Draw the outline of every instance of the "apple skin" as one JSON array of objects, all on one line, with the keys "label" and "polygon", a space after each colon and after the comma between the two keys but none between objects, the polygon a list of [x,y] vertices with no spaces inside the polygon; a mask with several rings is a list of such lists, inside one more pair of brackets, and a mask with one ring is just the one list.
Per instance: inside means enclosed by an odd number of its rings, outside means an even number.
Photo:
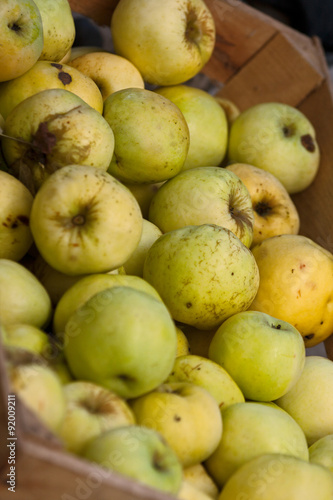
[{"label": "apple skin", "polygon": [[[186,482],[194,487],[203,493],[216,500],[219,494],[219,490],[217,486],[211,477],[202,463],[200,463],[183,469],[183,477]],[[182,498],[181,494],[178,498]],[[191,497],[188,497],[190,500]]]},{"label": "apple skin", "polygon": [[228,149],[228,158],[231,163],[248,163],[268,171],[277,177],[287,190],[289,194],[297,193],[307,188],[313,181],[318,171],[320,160],[320,154],[314,128],[306,116],[299,110],[284,103],[268,102],[252,106],[241,113],[233,123],[230,130]]},{"label": "apple skin", "polygon": [[132,193],[138,202],[144,219],[148,219],[149,215],[149,208],[151,201],[153,197],[156,193],[161,185],[163,185],[165,181],[159,183],[145,184],[132,184],[124,182],[123,183]]},{"label": "apple skin", "polygon": [[186,355],[190,353],[188,340],[187,338],[181,329],[176,326],[177,340],[177,348],[176,357]]},{"label": "apple skin", "polygon": [[210,500],[213,498],[217,498],[207,494],[206,492],[201,489],[199,489],[196,485],[184,478],[183,479],[180,489],[176,497],[180,500]]},{"label": "apple skin", "polygon": [[219,166],[224,158],[227,150],[228,138],[228,124],[225,112],[213,96],[206,91],[198,88],[187,85],[172,86],[157,88],[155,92],[169,99],[177,105],[182,112],[188,124],[190,135],[190,144],[188,153],[182,170],[206,166]]},{"label": "apple skin", "polygon": [[236,103],[228,98],[224,98],[218,95],[215,95],[214,97],[218,103],[223,109],[226,115],[228,124],[228,128],[229,130],[231,125],[240,114],[241,112]]},{"label": "apple skin", "polygon": [[237,470],[225,485],[221,494],[218,500],[233,500],[237,499],[252,500],[279,500],[288,498],[292,499],[313,500],[329,500],[333,495],[333,479],[329,472],[322,467],[305,461],[298,458],[278,453],[264,454],[247,462]]},{"label": "apple skin", "polygon": [[112,15],[111,26],[113,41],[116,53],[128,59],[139,69],[145,81],[151,84],[163,86],[180,84],[195,76],[209,60],[213,51],[215,43],[215,22],[209,9],[202,0],[168,0],[161,3],[154,0],[121,0],[117,5]]},{"label": "apple skin", "polygon": [[311,463],[315,463],[323,466],[329,469],[333,474],[333,433],[322,437],[313,443],[309,448],[309,459]]},{"label": "apple skin", "polygon": [[181,382],[163,383],[152,391],[130,401],[136,420],[139,425],[157,430],[176,453],[184,468],[201,462],[209,457],[216,448],[221,438],[223,426],[221,414],[217,403],[213,397],[207,390],[192,383]]},{"label": "apple skin", "polygon": [[43,28],[41,14],[35,2],[31,0],[2,0],[0,7],[0,44],[1,48],[0,59],[0,82],[11,80],[20,76],[30,69],[37,61],[43,49]]},{"label": "apple skin", "polygon": [[177,326],[182,330],[186,337],[188,341],[190,350],[190,354],[196,355],[208,358],[209,346],[212,339],[215,334],[217,328],[210,330],[206,330],[204,331],[196,328],[189,325],[177,323]]},{"label": "apple skin", "polygon": [[246,399],[257,401],[272,401],[282,396],[290,390],[300,377],[305,363],[305,348],[303,338],[297,329],[288,323],[261,312],[255,311],[245,311],[235,314],[222,323],[214,335],[209,348],[209,358],[223,367],[238,385]]},{"label": "apple skin", "polygon": [[254,220],[251,197],[246,187],[236,174],[220,167],[204,166],[180,172],[162,185],[152,199],[149,210],[149,220],[155,224],[164,233],[190,225],[214,224],[230,229],[248,248],[252,244]]},{"label": "apple skin", "polygon": [[289,414],[277,408],[256,402],[240,402],[230,406],[223,412],[223,434],[218,446],[205,463],[206,468],[219,487],[223,487],[228,480],[237,470],[241,466],[253,458],[266,453],[284,453],[308,461],[309,457],[307,442],[303,430]]},{"label": "apple skin", "polygon": [[14,323],[5,325],[5,336],[3,342],[4,345],[22,348],[36,354],[43,355],[51,346],[48,335],[42,330],[32,325],[19,323]]},{"label": "apple skin", "polygon": [[294,386],[283,396],[275,401],[277,405],[290,414],[303,430],[306,436],[309,446],[326,435],[333,434],[333,361],[329,359],[319,356],[307,356],[302,374]]}]

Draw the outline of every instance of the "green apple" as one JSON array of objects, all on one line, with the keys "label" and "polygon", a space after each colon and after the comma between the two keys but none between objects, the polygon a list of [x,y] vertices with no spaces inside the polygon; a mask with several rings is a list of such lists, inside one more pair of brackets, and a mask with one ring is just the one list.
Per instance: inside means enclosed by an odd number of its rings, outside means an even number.
[{"label": "green apple", "polygon": [[131,61],[143,75],[144,80],[152,84],[164,86],[183,83],[196,75],[211,57],[215,44],[215,24],[213,16],[203,0],[165,0],[161,3],[154,0],[121,0],[115,8],[111,21],[111,29],[115,52]]},{"label": "green apple", "polygon": [[300,226],[300,219],[298,211],[291,197],[283,185],[274,175],[267,171],[249,164],[239,163],[235,163],[225,168],[235,173],[242,180],[249,192],[251,197],[254,216],[253,235],[252,247],[269,237],[282,234],[298,234]]},{"label": "green apple", "polygon": [[130,401],[137,423],[142,426],[154,429],[161,433],[167,442],[175,452],[184,468],[201,462],[209,457],[217,447],[222,435],[222,417],[217,402],[207,390],[194,384],[185,382],[171,382],[162,384],[152,391]]},{"label": "green apple", "polygon": [[333,330],[333,254],[309,238],[301,235],[284,235],[269,237],[251,249],[259,269],[260,281],[258,291],[249,309],[263,312],[292,324],[302,335],[307,348],[318,344],[330,336]]},{"label": "green apple", "polygon": [[246,399],[257,401],[272,401],[286,394],[295,384],[301,375],[305,361],[305,348],[303,338],[297,329],[288,323],[261,312],[255,311],[245,311],[235,314],[222,323],[215,333],[209,348],[209,357],[224,368],[238,385]]},{"label": "green apple", "polygon": [[57,433],[58,437],[62,440],[66,449],[71,452],[79,455],[90,440],[112,428],[135,424],[135,419],[133,413],[126,401],[111,391],[96,384],[91,382],[81,380],[77,380],[67,384],[63,388],[66,400],[66,407],[65,416]]},{"label": "green apple", "polygon": [[0,258],[3,258],[17,261],[21,260],[28,251],[33,242],[31,231],[29,226],[30,214],[33,201],[33,196],[23,183],[12,175],[4,171],[0,170],[0,196],[1,200],[0,219]]},{"label": "green apple", "polygon": [[[202,462],[189,467],[184,468],[183,473],[183,478],[188,484],[192,485],[197,489],[215,500],[217,499],[219,494],[219,490],[216,484],[212,478],[208,473]],[[179,495],[178,498],[182,498]]]},{"label": "green apple", "polygon": [[43,182],[34,199],[30,216],[30,226],[37,249],[47,263],[56,270],[69,275],[78,275],[108,271],[119,267],[128,259],[140,241],[142,229],[142,218],[140,209],[134,197],[127,188],[105,171],[91,166],[75,165],[68,165],[57,170]]},{"label": "green apple", "polygon": [[51,89],[61,89],[69,91],[75,94],[97,111],[102,113],[103,109],[103,99],[100,91],[93,80],[74,68],[65,64],[48,61],[37,61],[30,69],[20,76],[7,82],[0,83],[0,112],[5,120],[14,107],[25,99],[44,90]]},{"label": "green apple", "polygon": [[333,474],[333,432],[332,434],[328,434],[319,439],[312,444],[309,448],[309,459],[311,463],[315,463],[323,466],[329,469]]},{"label": "green apple", "polygon": [[32,352],[33,353],[41,355],[48,350],[50,346],[50,342],[49,337],[46,332],[35,326],[29,324],[15,323],[6,324],[5,328],[6,334],[3,343],[5,345],[22,348]]},{"label": "green apple", "polygon": [[211,360],[204,357],[192,354],[189,354],[176,357],[172,371],[166,380],[167,383],[180,382],[186,382],[194,384],[204,388],[213,396],[222,412],[230,405],[239,402],[245,402],[244,395],[236,383],[229,374],[223,367]]},{"label": "green apple", "polygon": [[250,460],[238,469],[232,476],[226,484],[218,500],[284,500],[288,499],[317,500],[328,500],[332,498],[333,494],[333,480],[332,475],[322,467],[315,464],[311,464],[296,457],[286,455],[279,453],[269,453]]},{"label": "green apple", "polygon": [[283,409],[289,413],[302,428],[307,438],[309,446],[319,439],[325,436],[333,433],[333,361],[324,357],[312,355],[306,357],[304,369],[298,382],[283,396],[275,401]]},{"label": "green apple", "polygon": [[267,102],[252,106],[241,113],[231,125],[228,147],[228,158],[231,163],[248,163],[271,173],[277,177],[287,190],[290,195],[302,191],[312,183],[318,171],[320,160],[320,153],[316,138],[315,129],[307,117],[298,109],[285,103],[273,102]]},{"label": "green apple", "polygon": [[106,289],[97,293],[71,315],[65,327],[64,352],[71,371],[76,379],[88,380],[99,384],[115,392],[126,399],[136,397],[152,390],[164,381],[171,371],[175,359],[177,342],[175,326],[169,312],[163,303],[148,293],[126,286],[119,286]]},{"label": "green apple", "polygon": [[190,225],[215,224],[226,228],[233,232],[246,246],[250,247],[253,237],[253,226],[254,220],[251,197],[246,187],[237,175],[223,168],[211,166],[202,166],[181,172],[163,184],[152,199],[149,210],[149,220],[159,227],[162,232],[164,233]]},{"label": "green apple", "polygon": [[228,317],[249,307],[255,296],[259,285],[259,275],[258,268],[252,253],[230,230],[213,224],[204,224],[200,226],[189,226],[171,231],[162,235],[148,250],[144,266],[143,276],[158,292],[170,311],[175,321],[191,325],[202,330],[209,330],[217,327]]},{"label": "green apple", "polygon": [[43,28],[41,15],[36,3],[32,0],[2,0],[0,6],[0,44],[1,48],[0,57],[0,82],[11,80],[20,76],[30,69],[36,62],[40,56],[43,48]]},{"label": "green apple", "polygon": [[182,170],[210,165],[211,166],[219,166],[224,158],[226,153],[228,141],[228,124],[225,112],[213,96],[205,90],[188,85],[174,85],[176,86],[160,87],[154,91],[169,99],[179,107],[183,114],[188,124],[190,135],[190,144],[188,153]]},{"label": "green apple", "polygon": [[46,290],[34,275],[20,263],[7,259],[0,259],[0,316],[1,320],[4,324],[19,323],[23,323],[32,325],[38,328],[42,328],[48,324],[51,318],[52,312],[52,307],[50,298]]},{"label": "green apple", "polygon": [[106,171],[112,158],[114,147],[114,136],[111,128],[101,114],[72,92],[62,89],[47,89],[29,97],[20,103],[11,111],[6,120],[4,133],[11,138],[2,137],[2,148],[4,156],[9,168],[17,178],[24,178],[27,187],[31,185],[34,194],[41,185],[53,172],[67,165],[83,165],[92,166]]},{"label": "green apple", "polygon": [[113,130],[115,138],[115,146],[113,158],[107,171],[123,182],[136,183],[155,183],[164,181],[176,175],[183,167],[189,149],[189,130],[184,116],[176,105],[164,97],[150,90],[137,88],[129,88],[112,93],[104,102],[104,108],[103,115]]},{"label": "green apple", "polygon": [[180,487],[182,480],[182,467],[175,453],[160,435],[155,430],[136,425],[132,425],[108,430],[101,435],[91,440],[85,448],[83,457],[104,467],[112,471],[131,478],[152,488],[171,494],[176,494]]},{"label": "green apple", "polygon": [[261,404],[257,402],[240,402],[230,406],[223,412],[223,435],[216,449],[205,462],[208,472],[219,486],[223,487],[228,480],[237,470],[241,466],[253,458],[266,453],[278,453],[287,454],[308,461],[309,455],[306,438],[302,429],[289,414],[271,406]]}]

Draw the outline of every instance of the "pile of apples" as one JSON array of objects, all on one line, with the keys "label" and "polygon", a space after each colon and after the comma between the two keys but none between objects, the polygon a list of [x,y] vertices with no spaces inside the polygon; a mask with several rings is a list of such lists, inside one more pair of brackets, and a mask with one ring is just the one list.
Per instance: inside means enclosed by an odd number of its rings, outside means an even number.
[{"label": "pile of apples", "polygon": [[0,7],[0,112],[1,116],[0,225],[0,310],[1,336],[11,388],[57,437],[67,452],[100,465],[101,476],[109,469],[183,500],[277,500],[282,498],[328,500],[333,499],[333,361],[318,355],[307,355],[306,348],[318,345],[333,332],[333,254],[299,232],[301,220],[290,195],[308,188],[320,167],[320,153],[313,126],[299,110],[283,103],[268,102],[240,111],[236,104],[195,87],[192,80],[209,60],[215,45],[215,22],[203,0],[120,0],[111,19],[114,54],[95,47],[73,47],[76,29],[68,0],[2,0]]}]

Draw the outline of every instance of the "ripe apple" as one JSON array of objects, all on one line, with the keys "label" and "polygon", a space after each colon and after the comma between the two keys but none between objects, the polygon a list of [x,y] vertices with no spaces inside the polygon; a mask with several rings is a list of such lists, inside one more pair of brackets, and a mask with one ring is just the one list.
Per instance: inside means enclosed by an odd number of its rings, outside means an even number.
[{"label": "ripe apple", "polygon": [[121,0],[115,8],[111,21],[111,27],[112,37],[116,53],[130,60],[139,70],[143,76],[144,80],[152,84],[163,86],[180,84],[195,76],[209,60],[215,45],[215,24],[213,16],[203,0],[165,0],[161,3],[154,0]]},{"label": "ripe apple", "polygon": [[229,406],[223,413],[223,434],[218,446],[211,456],[205,462],[208,472],[219,486],[223,487],[228,480],[237,470],[241,466],[253,458],[266,453],[279,453],[291,455],[308,462],[309,455],[307,442],[303,431],[296,421],[287,413],[273,407],[256,402],[241,402]]},{"label": "ripe apple", "polygon": [[190,353],[188,340],[187,338],[181,329],[176,326],[177,340],[177,346],[176,357],[186,355]]},{"label": "ripe apple", "polygon": [[70,62],[79,57],[82,55],[92,52],[107,52],[109,51],[99,46],[89,45],[83,45],[85,46],[79,45],[74,45],[76,46],[72,46],[70,55],[69,59],[69,63]]},{"label": "ripe apple", "polygon": [[315,346],[330,336],[333,330],[333,255],[326,249],[307,237],[300,235],[281,235],[268,238],[252,248],[252,253],[258,266],[260,275],[260,282],[257,295],[248,309],[264,312],[279,319],[291,323],[302,334],[306,347]]},{"label": "ripe apple", "polygon": [[221,438],[223,427],[221,413],[217,403],[213,397],[207,390],[192,383],[181,382],[163,383],[152,391],[130,401],[136,420],[137,424],[157,430],[176,453],[184,468],[201,462],[209,457],[216,448]]},{"label": "ripe apple", "polygon": [[209,348],[209,358],[223,367],[238,385],[246,399],[257,401],[272,401],[282,396],[292,388],[301,375],[305,361],[305,348],[303,338],[297,329],[288,323],[261,312],[255,311],[245,311],[235,314],[222,323],[214,335]]},{"label": "ripe apple", "polygon": [[332,434],[328,434],[319,439],[312,444],[309,448],[309,458],[310,462],[321,465],[329,469],[333,474],[333,432]]},{"label": "ripe apple", "polygon": [[274,175],[267,171],[249,164],[239,163],[235,163],[225,167],[229,170],[233,172],[242,180],[249,192],[251,197],[254,216],[253,235],[252,247],[269,237],[282,234],[298,234],[300,226],[300,218],[296,206],[285,188],[282,184]]},{"label": "ripe apple", "polygon": [[258,268],[252,253],[230,230],[213,224],[204,224],[200,226],[189,226],[171,231],[162,235],[153,244],[148,251],[144,266],[143,276],[158,292],[170,311],[174,320],[204,330],[216,328],[228,317],[249,307],[255,296],[259,285],[259,275]]},{"label": "ripe apple", "polygon": [[118,90],[109,96],[104,102],[104,108],[103,115],[113,130],[115,138],[115,146],[113,158],[108,171],[117,178],[124,182],[137,183],[154,183],[164,181],[176,175],[183,167],[189,149],[189,130],[184,116],[176,105],[164,97],[150,90],[137,88]]},{"label": "ripe apple", "polygon": [[3,342],[4,345],[22,348],[36,354],[41,355],[49,349],[50,345],[49,337],[46,332],[35,326],[29,324],[15,323],[6,324],[5,329],[5,336]]},{"label": "ripe apple", "polygon": [[32,244],[33,240],[29,225],[30,213],[33,201],[33,196],[24,184],[12,175],[4,171],[0,170],[0,197],[1,201],[0,220],[0,258],[3,258],[17,261],[21,260],[28,251]]},{"label": "ripe apple", "polygon": [[36,62],[40,56],[43,48],[43,28],[41,14],[35,2],[31,0],[2,0],[0,6],[0,44],[1,48],[0,57],[0,82],[11,80],[20,76],[30,69]]},{"label": "ripe apple", "polygon": [[303,113],[294,107],[284,103],[274,102],[267,102],[252,106],[241,113],[233,123],[230,130],[228,155],[230,163],[248,163],[270,172],[278,178],[290,195],[302,191],[311,184],[318,171],[320,159],[320,154],[313,125]]},{"label": "ripe apple", "polygon": [[[183,478],[188,484],[192,485],[197,489],[210,497],[216,500],[219,494],[219,490],[216,484],[208,473],[202,462],[189,467],[184,468],[183,473]],[[178,498],[182,498],[179,495]]]},{"label": "ripe apple", "polygon": [[218,95],[213,96],[219,104],[223,109],[226,115],[228,124],[229,129],[231,125],[240,114],[241,112],[236,103],[228,98],[224,98]]},{"label": "ripe apple", "polygon": [[134,251],[140,240],[142,229],[142,216],[136,200],[126,187],[106,172],[94,167],[78,165],[68,165],[54,172],[42,185],[34,199],[30,216],[30,225],[36,247],[47,263],[60,272],[71,275],[75,275],[104,272],[114,269],[122,265]]},{"label": "ripe apple", "polygon": [[210,330],[206,330],[204,331],[196,328],[189,325],[184,324],[176,323],[185,335],[189,343],[190,353],[196,355],[208,358],[209,346],[212,339],[215,334],[217,328]]},{"label": "ripe apple", "polygon": [[207,493],[200,489],[194,484],[187,480],[188,479],[183,478],[180,489],[177,495],[178,500],[211,500],[213,497],[207,494]]},{"label": "ripe apple", "polygon": [[83,453],[83,457],[104,467],[116,473],[124,475],[151,487],[172,494],[176,494],[180,487],[182,479],[182,467],[175,453],[165,441],[159,433],[152,429],[145,428],[137,425],[130,425],[109,430],[91,440],[87,445]]},{"label": "ripe apple", "polygon": [[173,85],[175,86],[161,87],[154,91],[169,99],[179,107],[183,114],[189,127],[190,137],[190,144],[188,153],[182,170],[186,170],[191,168],[207,166],[219,166],[224,158],[227,150],[228,136],[228,124],[225,112],[213,96],[205,90],[188,85]]},{"label": "ripe apple", "polygon": [[158,190],[161,185],[165,182],[163,181],[159,183],[145,184],[132,184],[124,182],[123,183],[132,193],[138,202],[142,213],[143,218],[148,219],[149,215],[149,207],[152,199],[155,194]]},{"label": "ripe apple", "polygon": [[283,396],[275,401],[279,406],[290,414],[303,430],[310,446],[316,441],[325,436],[333,433],[333,361],[324,357],[312,355],[306,357],[304,369],[299,379],[293,387]]},{"label": "ripe apple", "polygon": [[242,242],[245,246],[250,247],[253,237],[253,226],[254,220],[251,197],[246,187],[236,174],[223,168],[211,166],[193,168],[181,172],[163,184],[152,199],[149,210],[149,220],[155,224],[164,233],[190,225],[196,226],[204,224],[215,224],[226,228],[233,232]]}]

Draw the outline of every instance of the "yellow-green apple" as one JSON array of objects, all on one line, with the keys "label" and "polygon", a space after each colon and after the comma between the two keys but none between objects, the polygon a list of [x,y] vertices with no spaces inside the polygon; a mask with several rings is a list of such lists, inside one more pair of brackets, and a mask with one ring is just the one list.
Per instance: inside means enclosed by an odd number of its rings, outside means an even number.
[{"label": "yellow-green apple", "polygon": [[48,324],[51,318],[52,312],[52,307],[50,298],[46,290],[34,275],[20,263],[7,259],[0,259],[0,316],[1,320],[4,324],[11,323],[23,323],[32,325],[38,328],[42,328]]},{"label": "yellow-green apple", "polygon": [[333,361],[322,356],[310,355],[306,357],[304,369],[299,379],[293,387],[283,396],[275,401],[280,407],[290,414],[303,430],[310,446],[319,439],[325,436],[333,433]]},{"label": "yellow-green apple", "polygon": [[61,64],[68,64],[69,60],[70,62],[71,52],[71,47],[65,54],[58,62]]},{"label": "yellow-green apple", "polygon": [[180,500],[211,500],[213,497],[207,494],[206,492],[200,489],[194,484],[183,477],[183,478],[180,489],[177,495],[175,496]]},{"label": "yellow-green apple", "polygon": [[95,52],[88,52],[72,59],[68,64],[82,72],[93,80],[99,88],[104,100],[113,93],[124,88],[146,88],[140,72],[129,60],[116,54],[100,50]]},{"label": "yellow-green apple", "polygon": [[246,163],[235,163],[225,167],[229,170],[233,172],[242,180],[249,192],[251,197],[254,216],[253,235],[252,247],[268,237],[283,234],[298,234],[300,226],[300,219],[298,211],[291,197],[283,185],[274,175],[267,171]]},{"label": "yellow-green apple", "polygon": [[297,329],[290,324],[264,313],[256,311],[244,311],[235,314],[228,318],[217,330],[211,342],[209,349],[209,357],[227,371],[240,388],[246,399],[257,401],[272,401],[282,396],[292,388],[301,375],[305,361],[305,348],[303,338]]},{"label": "yellow-green apple", "polygon": [[119,267],[128,259],[140,241],[142,229],[142,218],[140,209],[134,197],[127,188],[105,171],[91,166],[75,165],[68,165],[57,170],[43,182],[34,199],[30,215],[30,226],[37,249],[47,263],[60,272],[71,275],[105,272]]},{"label": "yellow-green apple", "polygon": [[64,354],[63,347],[62,343],[50,336],[51,342],[51,348],[44,350],[42,356],[47,365],[56,373],[59,378],[61,383],[65,385],[73,381],[74,379],[69,369],[69,367]]},{"label": "yellow-green apple", "polygon": [[23,183],[12,175],[4,171],[0,170],[0,196],[1,200],[0,219],[0,258],[3,258],[17,261],[21,260],[28,251],[33,242],[31,231],[29,225],[31,208],[33,201],[33,196]]},{"label": "yellow-green apple", "polygon": [[126,401],[113,392],[94,383],[81,380],[76,380],[67,384],[63,388],[66,401],[66,408],[65,415],[57,434],[61,439],[66,449],[71,452],[79,455],[90,440],[96,437],[104,432],[114,428],[134,424],[135,420],[133,413]]},{"label": "yellow-green apple", "polygon": [[39,59],[42,60],[59,62],[71,48],[74,42],[76,33],[75,26],[70,4],[68,0],[34,0],[41,14],[43,29],[43,49]]},{"label": "yellow-green apple", "polygon": [[152,84],[164,86],[183,83],[196,75],[209,60],[213,51],[215,43],[215,24],[214,19],[209,9],[203,0],[166,0],[160,3],[153,0],[121,0],[115,8],[111,21],[111,29],[115,52],[131,61],[139,70],[143,76],[144,80]]},{"label": "yellow-green apple", "polygon": [[239,402],[244,402],[245,400],[243,393],[230,375],[223,367],[211,360],[204,357],[192,354],[178,356],[175,360],[173,368],[166,380],[167,383],[174,382],[186,382],[194,384],[204,388],[214,397],[221,411],[223,411],[230,405]]},{"label": "yellow-green apple", "polygon": [[148,219],[149,215],[149,207],[152,199],[155,194],[158,190],[161,185],[163,185],[164,181],[160,183],[144,184],[132,184],[124,182],[124,185],[130,190],[137,200],[141,209],[142,214],[143,218]]},{"label": "yellow-green apple", "polygon": [[197,226],[204,224],[215,224],[226,228],[233,232],[247,247],[251,246],[253,235],[253,228],[254,218],[250,194],[240,178],[235,174],[223,168],[212,166],[203,166],[183,171],[178,174],[163,184],[152,198],[149,210],[149,220],[155,224],[164,233],[190,225]]},{"label": "yellow-green apple", "polygon": [[11,323],[5,325],[5,332],[6,332],[3,343],[5,345],[22,348],[36,354],[42,355],[50,346],[50,342],[48,334],[44,331],[31,324],[17,323]]},{"label": "yellow-green apple", "polygon": [[260,281],[258,291],[249,309],[264,312],[272,316],[290,323],[299,330],[303,337],[306,347],[315,346],[330,336],[333,330],[333,256],[331,252],[307,237],[300,235],[281,235],[268,238],[251,249],[259,269]]},{"label": "yellow-green apple", "polygon": [[319,439],[312,444],[309,448],[309,458],[310,462],[321,465],[329,469],[333,474],[333,432],[332,434],[328,434]]},{"label": "yellow-green apple", "polygon": [[115,138],[115,145],[114,154],[108,171],[117,178],[124,182],[135,183],[155,183],[164,181],[176,175],[183,167],[189,149],[189,130],[184,116],[176,105],[164,97],[150,90],[137,88],[129,88],[112,93],[104,102],[104,108],[103,115],[113,130]]},{"label": "yellow-green apple", "polygon": [[170,383],[163,383],[154,390],[130,401],[137,423],[142,426],[154,429],[161,433],[167,442],[176,453],[184,468],[201,462],[206,459],[214,452],[221,438],[223,429],[222,418],[217,402],[207,390],[194,384],[185,382],[174,382]]},{"label": "yellow-green apple", "polygon": [[333,480],[332,475],[322,467],[308,462],[295,457],[279,453],[271,453],[261,455],[247,462],[236,471],[225,485],[218,500],[279,500],[283,499],[322,500],[329,500],[333,495]]},{"label": "yellow-green apple", "polygon": [[182,480],[182,467],[175,453],[158,432],[138,425],[130,425],[109,430],[93,439],[88,443],[83,452],[83,457],[112,471],[131,478],[156,490],[160,490],[167,493],[176,494],[180,487]]},{"label": "yellow-green apple", "polygon": [[148,250],[144,266],[143,276],[158,292],[170,311],[172,316],[175,321],[191,325],[202,330],[208,330],[216,328],[228,317],[249,307],[257,292],[259,284],[259,276],[258,267],[251,251],[228,229],[212,224],[205,224],[198,226],[189,226],[171,231],[160,236]]},{"label": "yellow-green apple", "polygon": [[309,455],[306,438],[303,431],[296,421],[286,412],[274,407],[255,402],[246,401],[234,404],[228,407],[223,413],[223,432],[222,437],[216,449],[205,462],[208,472],[219,486],[223,487],[227,481],[239,467],[253,458],[266,453],[284,453],[308,461]]},{"label": "yellow-green apple", "polygon": [[188,339],[180,328],[176,326],[177,340],[177,346],[176,357],[186,355],[190,353]]},{"label": "yellow-green apple", "polygon": [[227,98],[224,98],[218,95],[215,95],[214,97],[218,103],[223,109],[226,115],[228,124],[229,129],[231,125],[240,114],[240,110],[235,102]]},{"label": "yellow-green apple", "polygon": [[44,90],[51,89],[61,89],[69,91],[75,94],[97,111],[102,113],[103,109],[103,99],[100,91],[94,81],[73,67],[63,64],[47,61],[37,61],[31,68],[22,75],[7,82],[0,83],[0,112],[5,119],[16,105],[25,99]]},{"label": "yellow-green apple", "polygon": [[47,89],[31,96],[20,103],[11,111],[6,120],[4,132],[8,137],[2,137],[2,149],[7,165],[16,177],[24,179],[24,182],[36,192],[49,175],[62,167],[75,164],[92,166],[106,171],[112,158],[114,147],[114,136],[111,128],[101,114],[72,92],[62,89]]},{"label": "yellow-green apple", "polygon": [[186,482],[194,486],[194,487],[210,497],[216,500],[219,494],[219,490],[216,484],[212,478],[208,473],[202,462],[189,467],[184,468],[183,473],[183,477]]},{"label": "yellow-green apple", "polygon": [[264,102],[250,107],[242,112],[233,123],[230,130],[228,148],[228,158],[231,163],[248,163],[270,172],[278,178],[290,195],[302,191],[312,183],[318,171],[320,160],[320,153],[316,138],[316,132],[311,122],[300,110],[284,103],[274,102]]},{"label": "yellow-green apple", "polygon": [[225,156],[227,150],[228,136],[228,124],[225,112],[213,96],[206,91],[202,89],[188,85],[173,85],[175,86],[161,87],[154,91],[169,99],[179,107],[183,114],[189,127],[190,139],[190,144],[187,156],[182,170],[186,170],[192,168],[206,166],[216,166],[220,165]]},{"label": "yellow-green apple", "polygon": [[[164,381],[171,371],[176,354],[177,339],[175,326],[168,310],[162,301],[145,292],[126,286],[119,286],[106,289],[97,293],[72,314],[65,326],[64,345],[64,352],[71,371],[76,379],[88,380],[99,384],[115,392],[126,399],[136,397],[152,390]],[[126,332],[126,342],[124,342],[124,332]]]},{"label": "yellow-green apple", "polygon": [[107,52],[109,51],[101,47],[92,45],[75,45],[77,46],[72,46],[70,54],[69,61],[70,62],[79,57],[85,54],[92,52]]},{"label": "yellow-green apple", "polygon": [[204,331],[196,328],[189,325],[184,324],[176,323],[183,332],[188,340],[189,344],[190,353],[196,355],[202,356],[208,358],[209,345],[216,331],[216,328],[209,330]]},{"label": "yellow-green apple", "polygon": [[37,61],[43,49],[43,28],[41,15],[36,3],[32,0],[2,0],[0,6],[0,44],[1,48],[0,57],[0,82],[8,81],[20,76],[30,69]]}]

